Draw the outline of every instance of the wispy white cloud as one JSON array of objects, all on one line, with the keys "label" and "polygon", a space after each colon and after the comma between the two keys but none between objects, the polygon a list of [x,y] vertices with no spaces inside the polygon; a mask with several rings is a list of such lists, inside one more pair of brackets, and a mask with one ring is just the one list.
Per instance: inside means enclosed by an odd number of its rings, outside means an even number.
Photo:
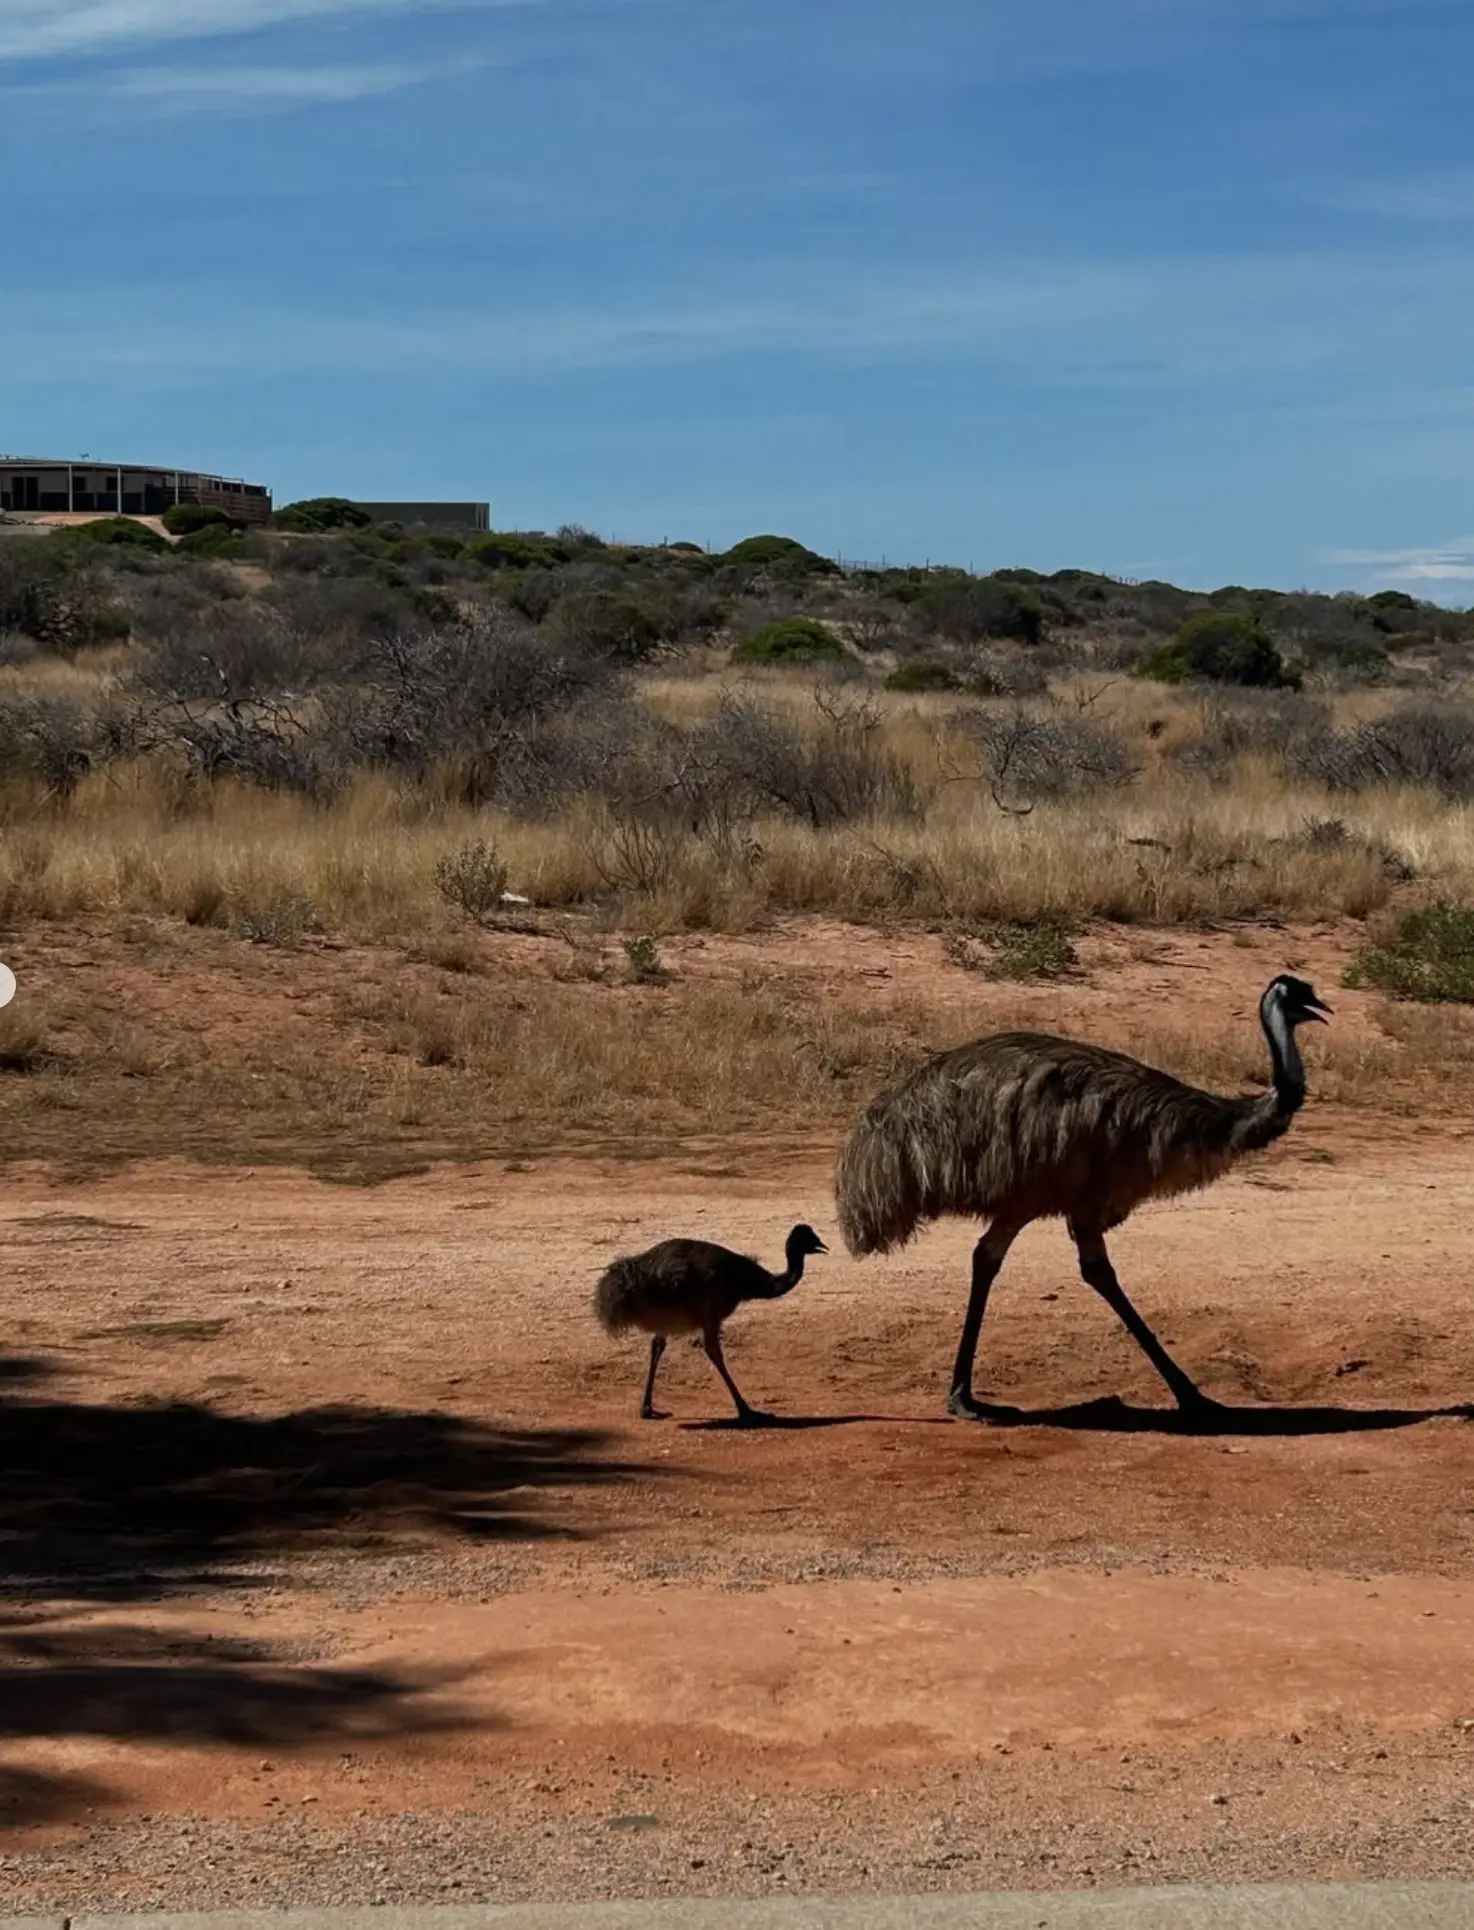
[{"label": "wispy white cloud", "polygon": [[114,52],[130,46],[239,35],[279,25],[357,14],[418,13],[535,4],[537,0],[0,0],[0,62]]},{"label": "wispy white cloud", "polygon": [[184,66],[136,68],[109,75],[99,83],[99,91],[115,99],[146,104],[150,111],[175,114],[226,111],[247,112],[314,104],[344,103],[381,96],[469,70],[485,62],[460,61],[435,65],[394,64],[271,66],[200,68]]},{"label": "wispy white cloud", "polygon": [[1401,180],[1354,184],[1334,194],[1334,204],[1339,207],[1404,223],[1474,223],[1474,171],[1459,172]]},{"label": "wispy white cloud", "polygon": [[[1402,413],[1433,388],[1453,397],[1467,358],[1467,316],[1474,307],[1474,262],[1458,256],[1395,260],[1326,255],[1091,262],[1013,262],[962,275],[898,261],[753,264],[740,293],[714,268],[701,286],[635,295],[611,287],[598,303],[526,306],[492,294],[481,309],[427,307],[401,315],[351,313],[257,300],[207,333],[185,328],[173,343],[170,318],[190,312],[191,291],[109,290],[79,304],[73,292],[11,287],[0,310],[0,354],[14,340],[39,376],[118,365],[173,375],[221,371],[292,373],[322,368],[377,373],[430,366],[495,376],[780,355],[883,360],[936,353],[1009,367],[1036,383],[1128,390],[1214,379],[1293,385],[1298,407],[1311,408],[1322,391],[1344,397],[1354,376],[1367,405]],[[137,324],[102,339],[74,319],[105,301],[110,313],[136,312]],[[1408,342],[1419,345],[1415,366],[1408,363]]]},{"label": "wispy white cloud", "polygon": [[1434,584],[1474,582],[1474,534],[1446,544],[1390,550],[1342,550],[1327,552],[1322,560],[1331,563],[1371,569],[1377,581]]}]

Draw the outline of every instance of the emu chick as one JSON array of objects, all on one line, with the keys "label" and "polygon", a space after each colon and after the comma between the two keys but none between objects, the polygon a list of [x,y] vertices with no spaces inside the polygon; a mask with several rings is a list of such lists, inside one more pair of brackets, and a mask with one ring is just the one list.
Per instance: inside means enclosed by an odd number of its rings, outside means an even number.
[{"label": "emu chick", "polygon": [[801,1223],[791,1230],[786,1243],[787,1266],[782,1274],[771,1273],[753,1258],[707,1241],[679,1238],[661,1242],[640,1254],[614,1260],[602,1276],[595,1291],[594,1308],[601,1325],[611,1336],[634,1327],[652,1335],[649,1367],[640,1412],[643,1419],[659,1418],[652,1404],[656,1372],[669,1338],[698,1333],[706,1353],[734,1399],[740,1424],[764,1418],[746,1402],[726,1367],[720,1341],[720,1328],[742,1302],[781,1298],[800,1282],[806,1255],[828,1251],[812,1228]]}]

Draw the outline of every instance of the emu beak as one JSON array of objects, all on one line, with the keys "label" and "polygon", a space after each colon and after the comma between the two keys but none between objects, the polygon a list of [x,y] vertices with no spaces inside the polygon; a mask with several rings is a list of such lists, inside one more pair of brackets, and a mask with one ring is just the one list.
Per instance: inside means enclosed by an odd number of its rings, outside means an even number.
[{"label": "emu beak", "polygon": [[1333,1014],[1332,1008],[1317,998],[1312,1002],[1307,1002],[1304,1008],[1306,1017],[1315,1022],[1326,1023]]},{"label": "emu beak", "polygon": [[822,1254],[826,1254],[830,1251],[822,1240],[818,1240],[815,1251]]}]

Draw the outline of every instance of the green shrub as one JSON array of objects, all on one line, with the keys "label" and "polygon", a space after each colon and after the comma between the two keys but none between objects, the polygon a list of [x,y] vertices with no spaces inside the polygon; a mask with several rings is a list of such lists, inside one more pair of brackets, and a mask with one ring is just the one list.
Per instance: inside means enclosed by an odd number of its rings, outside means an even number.
[{"label": "green shrub", "polygon": [[795,576],[838,573],[839,566],[830,559],[811,550],[795,539],[767,534],[749,537],[732,546],[721,558],[725,563],[748,569],[766,569],[782,575]]},{"label": "green shrub", "polygon": [[359,530],[368,527],[372,520],[369,513],[351,500],[339,497],[322,497],[302,500],[285,506],[272,516],[272,525],[279,530],[303,534],[318,534],[341,530]]},{"label": "green shrub", "polygon": [[561,597],[553,607],[548,620],[556,633],[568,640],[633,663],[646,658],[674,638],[678,630],[673,610],[658,596],[632,585],[618,589],[573,591]]},{"label": "green shrub", "polygon": [[755,663],[795,663],[844,658],[849,654],[840,638],[824,624],[813,618],[794,617],[771,622],[735,647],[731,654],[731,661]]},{"label": "green shrub", "polygon": [[623,945],[630,979],[636,983],[663,983],[668,976],[654,936],[638,935],[624,940]]},{"label": "green shrub", "polygon": [[1078,959],[1073,942],[1074,928],[1068,919],[1058,914],[1048,914],[1033,923],[992,922],[974,931],[954,931],[944,938],[944,950],[951,961],[963,968],[981,972],[990,977],[1020,982],[1038,979],[1058,979],[1077,969]]},{"label": "green shrub", "polygon": [[482,839],[460,847],[437,860],[434,869],[434,881],[443,899],[474,922],[483,923],[500,911],[508,880],[508,867],[497,849]]},{"label": "green shrub", "polygon": [[1474,1003],[1474,909],[1439,901],[1402,915],[1380,941],[1372,941],[1360,949],[1342,977],[1348,987],[1370,987],[1403,998],[1427,1002]]},{"label": "green shrub", "polygon": [[143,523],[125,516],[113,516],[54,530],[51,540],[63,546],[78,544],[97,544],[140,549],[158,553],[170,547],[163,537]]},{"label": "green shrub", "polygon": [[935,659],[918,658],[897,667],[885,678],[885,687],[889,690],[906,693],[917,693],[937,691],[952,691],[960,688],[960,679],[949,666]]},{"label": "green shrub", "polygon": [[463,552],[464,558],[491,570],[549,569],[569,560],[568,548],[554,539],[537,534],[488,532],[467,542]]},{"label": "green shrub", "polygon": [[228,522],[224,520],[205,524],[182,536],[176,546],[178,550],[187,554],[227,560],[244,556],[248,552],[243,536]]},{"label": "green shrub", "polygon": [[947,575],[924,586],[919,598],[919,612],[934,632],[966,642],[978,642],[988,638],[1011,638],[1033,645],[1040,640],[1043,630],[1043,606],[1029,586],[1002,576],[972,577],[961,573]]},{"label": "green shrub", "polygon": [[190,502],[178,502],[164,512],[161,520],[166,531],[173,535],[183,537],[213,526],[230,526],[230,520],[224,511],[217,506]]},{"label": "green shrub", "polygon": [[1249,687],[1299,687],[1299,675],[1287,667],[1269,634],[1250,616],[1240,612],[1204,611],[1183,621],[1176,638],[1149,652],[1136,667],[1138,675],[1168,684],[1199,680]]}]

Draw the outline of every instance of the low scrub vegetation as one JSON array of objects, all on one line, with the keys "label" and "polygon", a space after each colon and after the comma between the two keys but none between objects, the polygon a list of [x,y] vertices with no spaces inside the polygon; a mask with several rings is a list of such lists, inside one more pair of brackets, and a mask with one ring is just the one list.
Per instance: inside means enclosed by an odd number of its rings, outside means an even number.
[{"label": "low scrub vegetation", "polygon": [[[281,530],[239,532],[208,514],[171,545],[104,538],[0,536],[0,893],[15,918],[138,911],[291,945],[335,932],[439,941],[494,918],[502,889],[532,899],[536,914],[584,913],[657,936],[686,927],[745,928],[784,912],[1038,928],[1045,918],[1153,921],[1377,913],[1413,889],[1474,896],[1474,716],[1460,690],[1474,619],[1402,596],[1318,599],[1230,587],[1207,596],[1073,572],[842,569],[788,536],[757,536],[724,552],[611,545],[577,527],[457,538],[372,527],[356,504],[322,498],[280,512]],[[1185,673],[1179,683],[1131,674],[1166,652]],[[1368,684],[1354,678],[1369,651],[1383,667]]]},{"label": "low scrub vegetation", "polygon": [[1439,901],[1406,912],[1394,920],[1382,935],[1362,948],[1345,975],[1348,985],[1374,988],[1403,998],[1425,1002],[1474,1003],[1474,909]]},{"label": "low scrub vegetation", "polygon": [[733,663],[776,664],[805,663],[828,659],[843,659],[847,654],[843,642],[833,630],[819,620],[805,617],[791,617],[766,624],[736,646],[731,654]]}]

